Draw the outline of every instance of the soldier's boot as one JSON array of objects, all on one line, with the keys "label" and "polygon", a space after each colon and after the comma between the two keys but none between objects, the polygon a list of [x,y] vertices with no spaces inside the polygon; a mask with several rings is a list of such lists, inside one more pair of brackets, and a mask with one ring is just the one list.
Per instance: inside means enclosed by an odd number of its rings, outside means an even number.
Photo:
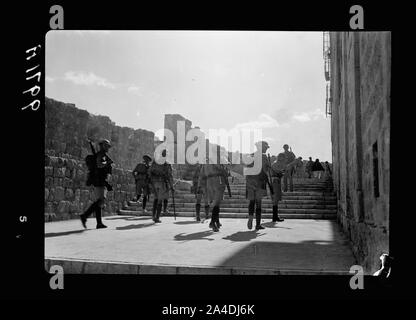
[{"label": "soldier's boot", "polygon": [[102,217],[101,219],[102,212],[102,210],[101,206],[97,206],[95,211],[97,224],[96,227],[97,229],[106,228],[108,227],[102,223]]},{"label": "soldier's boot", "polygon": [[197,222],[201,221],[200,216],[200,210],[201,206],[198,202],[196,205],[196,221],[199,221]]},{"label": "soldier's boot", "polygon": [[168,200],[166,199],[164,199],[163,202],[163,212],[164,214],[168,214],[169,212],[169,210],[167,208],[168,204]]},{"label": "soldier's boot", "polygon": [[137,198],[136,202],[140,204],[141,203],[140,198],[141,198],[141,194],[139,194],[138,196],[137,194]]},{"label": "soldier's boot", "polygon": [[89,207],[84,213],[80,215],[80,219],[82,224],[84,228],[87,228],[86,223],[87,220],[90,215],[95,211],[98,204],[98,201],[95,202],[89,206]]},{"label": "soldier's boot", "polygon": [[144,196],[143,200],[142,205],[143,212],[147,213],[146,207],[147,201],[147,196]]},{"label": "soldier's boot", "polygon": [[209,205],[207,205],[203,208],[205,208],[205,217],[208,221],[209,217],[209,209],[210,209]]},{"label": "soldier's boot", "polygon": [[156,218],[156,214],[158,203],[158,199],[154,199],[153,203],[152,214],[152,219],[154,222]]},{"label": "soldier's boot", "polygon": [[248,229],[251,230],[252,228],[253,220],[254,210],[255,202],[254,200],[250,200],[248,208],[248,213],[249,215],[247,225]]},{"label": "soldier's boot", "polygon": [[162,209],[162,203],[158,203],[157,206],[155,221],[155,223],[161,223],[160,216]]},{"label": "soldier's boot", "polygon": [[260,207],[256,208],[256,225],[255,229],[257,230],[266,229],[262,226],[261,225],[261,207],[259,208]]},{"label": "soldier's boot", "polygon": [[218,232],[219,230],[217,226],[216,219],[216,212],[217,206],[214,206],[212,210],[211,218],[211,222],[210,222],[209,226],[214,232]]},{"label": "soldier's boot", "polygon": [[219,230],[222,225],[219,220],[220,207],[219,206],[215,206],[217,207],[216,212],[216,214],[215,219],[217,228],[218,228]]},{"label": "soldier's boot", "polygon": [[284,219],[279,217],[278,214],[278,205],[274,205],[273,208],[273,222],[280,222],[284,221]]}]

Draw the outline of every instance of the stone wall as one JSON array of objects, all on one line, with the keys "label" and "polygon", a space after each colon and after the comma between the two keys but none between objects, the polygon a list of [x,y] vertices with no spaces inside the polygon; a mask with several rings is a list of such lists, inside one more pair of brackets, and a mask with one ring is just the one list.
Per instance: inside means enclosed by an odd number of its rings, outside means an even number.
[{"label": "stone wall", "polygon": [[391,41],[389,32],[330,32],[331,84],[332,112],[331,121],[331,136],[333,148],[334,184],[338,200],[338,218],[346,234],[350,237],[357,260],[369,274],[378,269],[380,253],[389,252],[389,230],[390,138],[390,91]]},{"label": "stone wall", "polygon": [[108,153],[114,162],[112,179],[111,183],[115,190],[108,193],[108,200],[103,214],[113,214],[134,196],[134,181],[131,171],[137,163],[142,161],[142,155],[147,154],[152,156],[155,148],[154,133],[146,130],[116,126],[108,117],[92,115],[86,111],[76,108],[74,104],[63,103],[49,98],[45,98],[45,221],[69,219],[74,218],[85,210],[94,198],[91,188],[85,186],[86,176],[87,171],[84,160],[85,156],[91,153],[87,138],[97,141],[102,138],[109,139],[113,146]]},{"label": "stone wall", "polygon": [[[45,155],[45,197],[44,201],[45,209],[45,221],[63,220],[75,218],[87,208],[94,200],[93,188],[87,187],[85,184],[87,171],[84,162],[79,160],[68,158],[56,157]],[[113,214],[135,196],[135,188],[134,181],[131,170],[126,170],[114,168],[111,180],[114,190],[107,194],[107,200],[103,213],[105,215]]]},{"label": "stone wall", "polygon": [[109,154],[116,166],[125,169],[133,169],[137,163],[142,161],[142,156],[145,154],[153,155],[154,149],[154,133],[146,130],[118,126],[107,117],[103,116],[91,115],[87,111],[76,108],[74,104],[65,103],[45,97],[45,153],[52,156],[66,157],[78,159],[84,159],[87,154],[91,153],[87,138],[97,141],[102,138],[110,140],[113,146],[110,150]]}]

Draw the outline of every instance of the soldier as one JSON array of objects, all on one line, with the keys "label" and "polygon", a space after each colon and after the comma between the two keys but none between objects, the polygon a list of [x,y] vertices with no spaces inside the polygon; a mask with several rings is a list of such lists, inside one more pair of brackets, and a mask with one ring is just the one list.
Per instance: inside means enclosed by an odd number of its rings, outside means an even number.
[{"label": "soldier", "polygon": [[133,175],[135,179],[136,187],[136,201],[140,203],[140,197],[143,192],[143,200],[142,204],[143,212],[147,213],[146,206],[149,194],[149,186],[150,182],[149,173],[150,163],[152,160],[150,156],[144,154],[143,158],[143,162],[138,164],[133,171]]},{"label": "soldier", "polygon": [[[289,184],[290,192],[293,192],[293,178],[294,170],[292,167],[292,170],[285,170],[285,172],[283,178],[284,188],[284,192],[288,192],[288,181],[289,179]],[[292,162],[296,159],[296,157],[293,152],[289,151],[289,147],[286,143],[283,147],[284,151],[283,153],[286,159],[286,165],[287,165]]]},{"label": "soldier", "polygon": [[219,163],[219,152],[216,152],[218,156],[214,164],[203,164],[200,171],[199,180],[199,184],[203,186],[203,180],[206,179],[206,195],[208,201],[212,206],[211,220],[209,226],[214,232],[218,232],[221,226],[222,226],[219,219],[220,210],[220,206],[226,186],[228,183],[227,178],[228,180],[226,168],[224,164]]},{"label": "soldier", "polygon": [[[265,229],[261,224],[262,198],[267,195],[266,186],[269,183],[268,178],[269,168],[269,164],[268,159],[265,153],[269,147],[268,143],[265,141],[256,142],[257,152],[261,153],[261,157],[262,161],[260,173],[255,175],[246,175],[246,197],[249,201],[248,212],[249,216],[247,225],[250,230],[252,229],[253,217],[255,211],[256,214],[256,230]],[[248,166],[254,166],[254,162]]]},{"label": "soldier", "polygon": [[[163,200],[163,213],[166,214],[164,215],[169,214],[168,205],[168,198],[167,198]],[[170,171],[172,171],[171,166],[167,161],[165,163],[170,167]]]},{"label": "soldier", "polygon": [[309,157],[309,160],[306,165],[305,170],[307,174],[309,179],[311,178],[312,174],[312,170],[313,164],[312,157]]},{"label": "soldier", "polygon": [[[173,181],[172,170],[171,165],[166,162],[160,164],[155,161],[153,161],[149,171],[150,175],[150,179],[154,195],[153,212],[152,216],[155,223],[160,223],[160,216],[162,209],[163,201],[168,199],[169,195],[169,189],[174,193],[173,185]],[[162,150],[162,157],[166,157],[166,150]]]},{"label": "soldier", "polygon": [[204,197],[204,201],[205,217],[206,221],[209,217],[209,209],[210,207],[208,201],[206,187],[206,178],[202,177],[200,181],[199,178],[200,174],[202,166],[202,165],[198,163],[195,171],[193,177],[193,182],[192,191],[195,195],[196,199],[196,203],[195,207],[196,211],[196,221],[201,221],[200,214],[202,196]]},{"label": "soldier", "polygon": [[271,165],[271,175],[273,191],[272,199],[273,203],[273,213],[272,222],[281,222],[285,219],[278,217],[278,203],[282,198],[282,191],[281,180],[284,174],[285,168],[286,159],[283,153],[280,153],[275,161]]},{"label": "soldier", "polygon": [[102,222],[101,213],[102,215],[102,209],[104,205],[108,188],[109,186],[108,182],[111,176],[112,170],[111,163],[112,165],[112,160],[108,157],[107,153],[111,147],[109,140],[104,139],[99,142],[99,151],[95,155],[95,167],[92,173],[91,182],[94,187],[95,202],[82,214],[80,215],[80,219],[82,224],[85,229],[86,227],[86,222],[89,216],[95,211],[95,215],[97,223],[96,227],[97,229],[104,228],[108,228]]}]

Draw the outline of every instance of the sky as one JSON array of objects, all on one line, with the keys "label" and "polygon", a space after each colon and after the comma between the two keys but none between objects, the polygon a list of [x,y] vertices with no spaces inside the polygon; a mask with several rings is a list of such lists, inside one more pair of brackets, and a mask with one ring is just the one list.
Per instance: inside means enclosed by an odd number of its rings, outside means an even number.
[{"label": "sky", "polygon": [[289,144],[296,156],[318,158],[322,161],[331,161],[330,118],[325,116],[325,83],[322,50],[322,32],[232,31],[80,31],[58,30],[48,32],[46,38],[46,60],[45,91],[47,97],[75,105],[92,113],[109,116],[116,125],[150,130],[154,132],[163,128],[164,114],[180,114],[207,133],[209,129],[223,129],[227,130],[254,128],[262,130],[263,139],[269,142],[271,155],[282,151],[283,144]]}]

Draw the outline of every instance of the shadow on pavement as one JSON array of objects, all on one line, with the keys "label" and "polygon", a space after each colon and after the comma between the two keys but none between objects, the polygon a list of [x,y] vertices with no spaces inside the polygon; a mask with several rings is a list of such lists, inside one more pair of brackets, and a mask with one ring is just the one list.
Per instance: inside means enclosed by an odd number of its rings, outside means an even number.
[{"label": "shadow on pavement", "polygon": [[291,243],[283,242],[258,241],[249,243],[244,247],[226,258],[217,265],[230,266],[249,267],[253,268],[260,267],[265,267],[277,269],[288,269],[310,271],[332,270],[337,271],[348,272],[349,269],[355,262],[352,252],[348,246],[340,244],[335,241],[302,241]]},{"label": "shadow on pavement", "polygon": [[68,231],[63,232],[49,233],[45,233],[45,238],[51,237],[64,236],[74,234],[81,233],[87,230],[88,229],[82,229],[78,230]]},{"label": "shadow on pavement", "polygon": [[235,242],[238,242],[249,241],[256,238],[261,236],[265,234],[260,234],[255,230],[252,231],[239,231],[226,237],[223,237],[223,239],[228,240]]},{"label": "shadow on pavement", "polygon": [[262,226],[269,228],[276,228],[289,229],[293,229],[291,228],[285,227],[279,226],[279,225],[272,222],[266,222],[268,223],[263,223]]},{"label": "shadow on pavement", "polygon": [[193,224],[198,224],[202,223],[194,220],[190,221],[182,221],[174,222],[174,224],[182,225]]},{"label": "shadow on pavement", "polygon": [[175,235],[174,239],[177,241],[182,241],[201,240],[210,240],[208,241],[215,240],[215,239],[205,237],[212,235],[214,231],[208,230],[205,231],[187,234],[182,233]]},{"label": "shadow on pavement", "polygon": [[138,229],[155,225],[155,223],[153,222],[149,223],[139,224],[132,224],[120,227],[116,227],[116,230],[127,230]]},{"label": "shadow on pavement", "polygon": [[103,218],[106,220],[121,220],[130,221],[143,220],[152,219],[152,217],[150,216],[141,216],[137,217],[123,216],[124,217],[119,217]]}]

